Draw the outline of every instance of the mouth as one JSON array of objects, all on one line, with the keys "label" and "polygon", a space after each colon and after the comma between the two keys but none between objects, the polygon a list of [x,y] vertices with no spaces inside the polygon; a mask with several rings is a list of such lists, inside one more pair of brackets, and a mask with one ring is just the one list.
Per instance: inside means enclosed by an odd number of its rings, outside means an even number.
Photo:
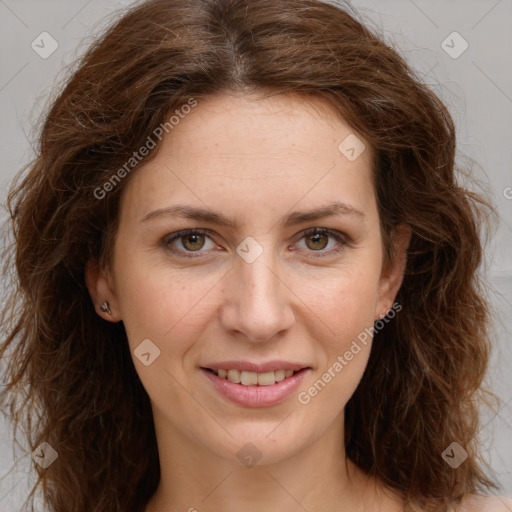
[{"label": "mouth", "polygon": [[257,372],[234,369],[219,369],[203,368],[206,370],[222,379],[225,379],[233,383],[245,386],[267,386],[276,384],[289,378],[301,371],[307,369],[306,367],[299,370],[286,369],[280,369],[272,371],[262,372]]},{"label": "mouth", "polygon": [[201,371],[216,392],[231,402],[246,407],[263,407],[276,405],[290,398],[304,380],[311,367],[304,365],[278,361],[259,364],[232,361],[200,367]]}]

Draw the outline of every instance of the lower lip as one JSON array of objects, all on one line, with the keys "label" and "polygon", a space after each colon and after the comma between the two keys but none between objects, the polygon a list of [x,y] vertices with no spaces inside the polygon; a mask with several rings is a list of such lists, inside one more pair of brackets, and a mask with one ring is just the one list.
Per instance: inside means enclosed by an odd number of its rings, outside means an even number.
[{"label": "lower lip", "polygon": [[248,386],[234,383],[211,372],[205,369],[201,368],[202,372],[210,381],[219,393],[231,401],[237,404],[248,407],[262,407],[274,405],[282,402],[296,391],[308,370],[307,368],[302,369],[291,376],[281,381],[271,385],[265,386],[254,385]]}]

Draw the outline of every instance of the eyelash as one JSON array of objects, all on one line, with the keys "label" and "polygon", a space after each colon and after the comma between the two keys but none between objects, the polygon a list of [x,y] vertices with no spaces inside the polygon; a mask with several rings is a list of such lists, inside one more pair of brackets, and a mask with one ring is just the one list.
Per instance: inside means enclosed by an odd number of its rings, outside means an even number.
[{"label": "eyelash", "polygon": [[[348,237],[340,232],[326,228],[310,228],[301,233],[299,241],[309,236],[319,234],[328,235],[336,240],[337,242],[342,244],[342,248],[333,249],[324,252],[323,250],[315,251],[310,251],[313,253],[320,253],[307,257],[314,258],[321,258],[333,255],[341,252],[346,246],[350,245]],[[206,252],[201,250],[196,251],[178,250],[169,246],[175,241],[190,235],[204,235],[211,238],[209,230],[197,229],[188,229],[165,236],[162,242],[165,248],[174,253],[183,254],[187,254],[186,258],[195,258],[202,257],[198,254]],[[198,253],[197,256],[192,254]]]}]

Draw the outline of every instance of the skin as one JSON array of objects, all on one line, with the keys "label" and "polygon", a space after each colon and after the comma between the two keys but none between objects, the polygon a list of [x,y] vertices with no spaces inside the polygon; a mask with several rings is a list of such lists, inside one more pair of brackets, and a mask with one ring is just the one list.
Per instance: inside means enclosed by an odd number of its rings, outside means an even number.
[{"label": "skin", "polygon": [[[203,99],[163,140],[154,159],[133,173],[122,195],[119,226],[111,268],[101,269],[90,262],[85,277],[94,304],[110,303],[111,315],[98,311],[106,320],[124,323],[132,353],[143,340],[150,338],[161,354],[147,367],[134,355],[133,362],[152,403],[162,475],[157,491],[145,512],[195,511],[338,511],[401,511],[400,499],[366,476],[346,458],[344,448],[344,407],[360,382],[369,356],[371,341],[306,405],[297,400],[351,345],[358,335],[391,309],[402,280],[410,231],[402,225],[396,230],[393,263],[384,267],[378,210],[371,175],[372,152],[369,146],[352,162],[337,147],[354,130],[321,100],[282,95],[269,98],[226,94]],[[304,363],[311,367],[298,391],[279,405],[251,408],[229,402],[215,390],[199,369],[213,362],[236,359],[260,362],[276,359]],[[173,216],[157,216],[141,221],[149,212],[179,204],[210,209],[238,222],[238,228]],[[279,220],[292,211],[317,209],[339,200],[362,214],[344,213],[285,227]],[[235,250],[247,236],[254,238],[264,251],[253,263],[247,263]],[[167,235],[192,228],[209,230],[207,235],[188,242],[182,238],[165,245]],[[248,443],[255,445],[261,458],[254,467],[246,467],[236,454]],[[345,241],[303,234],[308,228],[328,228],[341,233]]]}]

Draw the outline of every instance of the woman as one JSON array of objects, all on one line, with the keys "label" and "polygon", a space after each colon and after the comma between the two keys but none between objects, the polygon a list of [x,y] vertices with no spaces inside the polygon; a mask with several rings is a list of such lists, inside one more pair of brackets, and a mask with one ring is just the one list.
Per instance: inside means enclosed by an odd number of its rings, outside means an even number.
[{"label": "woman", "polygon": [[478,496],[495,486],[480,466],[477,442],[479,401],[486,397],[481,387],[488,360],[488,315],[477,274],[482,252],[478,235],[484,200],[457,186],[454,169],[455,131],[450,115],[436,96],[418,81],[402,59],[342,8],[312,0],[150,0],[129,11],[94,43],[48,112],[41,134],[40,155],[8,196],[16,242],[14,253],[18,284],[4,313],[9,330],[1,352],[9,360],[3,404],[28,434],[46,503],[51,511],[254,511],[272,507],[284,511],[390,511],[507,510],[507,499]]}]

